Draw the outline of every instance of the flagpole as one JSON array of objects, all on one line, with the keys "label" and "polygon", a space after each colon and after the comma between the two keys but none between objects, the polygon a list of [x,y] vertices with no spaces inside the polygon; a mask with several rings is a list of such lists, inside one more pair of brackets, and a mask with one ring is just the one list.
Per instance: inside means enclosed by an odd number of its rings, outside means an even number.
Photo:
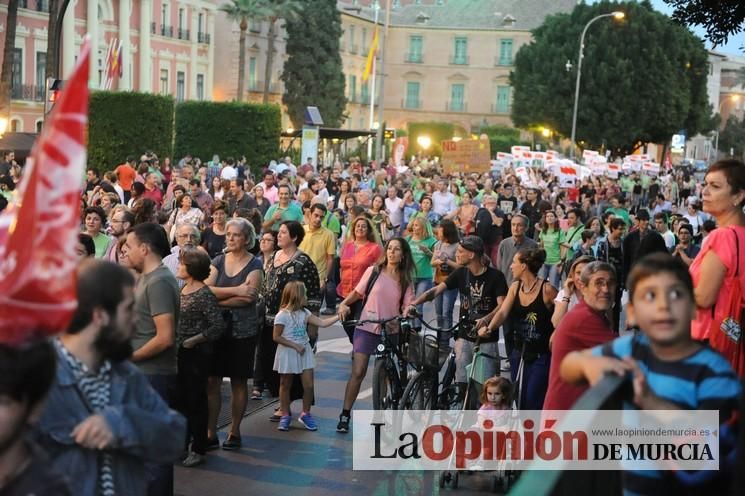
[{"label": "flagpole", "polygon": [[[372,75],[370,97],[369,129],[372,131],[374,127],[374,116],[376,88],[377,56],[377,48],[373,58]],[[376,0],[374,4],[374,18],[375,30],[374,37],[376,33],[378,37],[378,47],[380,41],[378,29],[378,19],[380,7],[378,0]],[[372,155],[373,141],[371,136],[368,136],[367,147],[367,152],[368,162],[372,160]]]},{"label": "flagpole", "polygon": [[376,156],[377,160],[383,161],[384,139],[384,105],[385,65],[385,45],[387,41],[388,29],[390,22],[391,0],[386,0],[386,16],[383,30],[379,35],[379,41],[378,48],[380,51],[381,68],[380,66],[380,90],[378,100],[378,121],[379,125],[377,131]]}]

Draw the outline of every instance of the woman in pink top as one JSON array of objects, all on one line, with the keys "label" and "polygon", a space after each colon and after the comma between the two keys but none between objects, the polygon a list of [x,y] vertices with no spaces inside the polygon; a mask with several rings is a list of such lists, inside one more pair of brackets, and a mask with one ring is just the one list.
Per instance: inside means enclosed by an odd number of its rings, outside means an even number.
[{"label": "woman in pink top", "polygon": [[[376,236],[376,232],[371,222],[367,217],[362,216],[355,219],[350,229],[351,234],[341,247],[340,254],[340,280],[336,290],[341,299],[349,296],[358,284],[365,271],[379,260],[382,254],[382,247]],[[354,329],[345,325],[345,330],[351,342]]]},{"label": "woman in pink top", "polygon": [[[739,260],[739,283],[745,290],[745,214],[742,209],[745,204],[745,164],[736,160],[721,160],[712,165],[707,171],[702,195],[703,199],[703,210],[715,217],[718,228],[706,237],[699,253],[689,268],[695,287],[694,295],[698,309],[697,315],[692,324],[692,335],[694,339],[709,340],[712,322],[712,307],[724,305],[730,300],[731,286],[727,281],[735,274]],[[741,341],[739,348],[743,349]]]},{"label": "woman in pink top", "polygon": [[[350,313],[350,305],[367,297],[359,319],[382,320],[403,314],[403,309],[408,307],[414,297],[413,282],[415,267],[410,248],[404,239],[398,237],[390,239],[386,246],[386,258],[375,266],[367,266],[363,276],[354,289],[338,307],[340,319],[344,320]],[[350,412],[359,392],[360,386],[366,374],[370,357],[380,343],[380,325],[372,324],[365,324],[354,329],[353,342],[353,359],[351,375],[346,386],[343,408],[337,428],[337,432],[345,433],[349,431]],[[373,275],[373,270],[377,270],[379,275],[373,284],[368,296],[366,292],[369,278]],[[391,328],[389,336],[397,340],[398,326]]]}]

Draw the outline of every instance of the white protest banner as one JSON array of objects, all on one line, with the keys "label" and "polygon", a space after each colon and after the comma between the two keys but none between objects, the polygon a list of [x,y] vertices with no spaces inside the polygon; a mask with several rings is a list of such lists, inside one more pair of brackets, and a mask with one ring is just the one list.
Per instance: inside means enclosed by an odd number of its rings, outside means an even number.
[{"label": "white protest banner", "polygon": [[521,183],[525,184],[530,182],[530,176],[528,170],[528,168],[524,166],[520,166],[515,168],[515,174],[520,178],[521,182]]},{"label": "white protest banner", "polygon": [[544,153],[546,153],[546,160],[548,161],[555,160],[559,158],[559,156],[557,152],[552,150],[550,150]]},{"label": "white protest banner", "polygon": [[532,157],[531,166],[538,168],[544,168],[547,160],[547,156],[546,152],[534,151],[536,152],[532,152]]},{"label": "white protest banner", "polygon": [[608,177],[613,178],[618,178],[621,171],[622,166],[616,163],[608,163],[607,166],[607,173]]},{"label": "white protest banner", "polygon": [[579,175],[578,172],[579,167],[573,164],[569,165],[562,164],[560,167],[560,171],[559,178],[560,187],[574,187]]},{"label": "white protest banner", "polygon": [[498,152],[496,156],[496,160],[504,165],[505,165],[509,166],[511,163],[513,159],[513,155],[508,153],[500,152]]},{"label": "white protest banner", "polygon": [[513,157],[517,158],[521,156],[521,152],[525,151],[530,152],[530,147],[526,146],[512,146],[511,149],[511,153]]},{"label": "white protest banner", "polygon": [[642,172],[650,176],[655,177],[659,175],[660,168],[660,164],[652,162],[642,162]]},{"label": "white protest banner", "polygon": [[593,162],[599,155],[600,154],[596,151],[590,150],[584,150],[583,153],[582,157],[585,163],[587,164]]},{"label": "white protest banner", "polygon": [[581,179],[585,179],[591,176],[592,175],[592,171],[589,167],[583,166],[581,166],[580,171]]}]

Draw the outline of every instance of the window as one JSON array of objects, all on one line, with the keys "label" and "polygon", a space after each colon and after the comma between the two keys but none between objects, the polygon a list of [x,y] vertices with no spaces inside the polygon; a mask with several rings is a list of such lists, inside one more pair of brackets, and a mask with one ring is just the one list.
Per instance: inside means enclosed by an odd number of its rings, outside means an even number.
[{"label": "window", "polygon": [[409,51],[407,59],[407,62],[416,63],[422,63],[422,36],[409,36]]},{"label": "window", "polygon": [[12,119],[10,125],[10,131],[14,133],[18,132],[22,132],[22,121],[18,119]]},{"label": "window", "polygon": [[501,39],[500,42],[500,46],[499,65],[512,65],[513,53],[513,39]]},{"label": "window", "polygon": [[349,101],[353,103],[356,102],[356,76],[354,75],[350,75],[349,78]]},{"label": "window", "polygon": [[36,121],[35,125],[36,133],[41,133],[43,126],[43,120],[40,119]]},{"label": "window", "polygon": [[196,86],[196,96],[197,100],[202,101],[204,100],[204,75],[200,74],[197,75]]},{"label": "window", "polygon": [[367,29],[363,27],[362,30],[361,34],[362,42],[362,53],[367,54],[368,50],[367,37]]},{"label": "window", "polygon": [[357,52],[357,48],[354,43],[355,39],[355,25],[350,25],[349,28],[348,49],[351,53],[355,53]]},{"label": "window", "polygon": [[256,57],[249,57],[249,91],[257,91],[257,61]]},{"label": "window", "polygon": [[23,51],[19,48],[13,48],[13,54],[11,72],[11,99],[21,99],[23,95],[23,90],[22,86],[23,82]]},{"label": "window", "polygon": [[511,87],[507,86],[497,86],[497,92],[496,113],[506,114],[510,112],[511,94]]},{"label": "window", "polygon": [[405,108],[409,108],[414,109],[420,107],[419,97],[420,91],[420,82],[407,82],[406,87],[406,91]]},{"label": "window", "polygon": [[167,27],[169,21],[168,17],[168,6],[167,2],[162,4],[161,13],[162,25]]},{"label": "window", "polygon": [[465,85],[461,83],[457,84],[453,84],[451,87],[451,98],[449,108],[448,110],[458,112],[462,112],[465,108],[464,95],[465,89]]},{"label": "window", "polygon": [[262,24],[261,21],[254,18],[253,17],[250,21],[249,28],[250,31],[256,33],[260,33],[262,28]]},{"label": "window", "polygon": [[169,83],[168,79],[169,75],[167,69],[160,69],[160,91],[163,96],[169,94]]},{"label": "window", "polygon": [[199,13],[198,16],[198,33],[200,33],[200,34],[204,32],[204,15],[203,13]]},{"label": "window", "polygon": [[176,97],[177,101],[182,102],[185,98],[185,73],[180,71],[177,74],[177,80]]},{"label": "window", "polygon": [[456,64],[464,65],[468,63],[467,52],[467,38],[463,37],[456,37],[454,41],[454,52],[453,63]]},{"label": "window", "polygon": [[369,103],[370,96],[369,93],[369,82],[367,81],[362,84],[361,89],[361,95],[360,97],[361,103],[365,103],[363,104]]},{"label": "window", "polygon": [[46,83],[45,81],[46,77],[46,52],[37,52],[36,55],[36,93],[35,91],[36,100],[42,100],[44,99]]},{"label": "window", "polygon": [[182,8],[179,9],[178,22],[178,28],[179,30],[183,30],[184,28],[184,9]]}]

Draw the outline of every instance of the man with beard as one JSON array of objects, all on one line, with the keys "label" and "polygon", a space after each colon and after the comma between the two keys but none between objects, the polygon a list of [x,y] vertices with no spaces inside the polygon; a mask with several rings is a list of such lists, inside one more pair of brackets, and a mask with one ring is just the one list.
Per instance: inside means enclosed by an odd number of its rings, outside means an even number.
[{"label": "man with beard", "polygon": [[38,425],[39,439],[50,455],[52,466],[69,477],[72,493],[76,495],[144,495],[147,485],[145,462],[173,462],[181,452],[185,436],[185,421],[181,415],[171,410],[149,384],[148,379],[127,360],[133,352],[131,344],[134,300],[134,280],[126,269],[106,261],[92,260],[83,262],[78,269],[77,293],[78,307],[66,332],[53,342],[57,353],[56,378]]},{"label": "man with beard", "polygon": [[115,242],[110,243],[107,252],[104,257],[104,259],[118,264],[121,256],[121,246],[120,239],[134,224],[135,220],[134,215],[128,208],[122,206],[116,208],[111,215],[109,223],[110,234],[115,240]]},{"label": "man with beard", "polygon": [[[179,288],[175,277],[162,261],[163,256],[170,253],[170,248],[165,231],[160,225],[152,223],[137,224],[128,234],[125,244],[126,264],[140,274],[135,289],[134,319],[135,323],[135,332],[132,338],[133,349],[132,360],[146,376],[152,386],[169,405],[174,399],[177,377],[175,333],[178,324],[179,308]],[[162,495],[171,495],[173,491],[173,465],[163,465],[158,466],[151,465],[148,469],[152,479],[148,492],[149,496]]]},{"label": "man with beard", "polygon": [[18,344],[0,344],[0,494],[7,496],[26,496],[30,494],[41,494],[53,496],[64,496],[71,495],[69,488],[63,476],[51,467],[48,456],[29,437],[29,426],[35,421],[43,407],[45,397],[54,380],[56,364],[54,347],[47,339],[39,339],[32,335],[28,341]]}]

